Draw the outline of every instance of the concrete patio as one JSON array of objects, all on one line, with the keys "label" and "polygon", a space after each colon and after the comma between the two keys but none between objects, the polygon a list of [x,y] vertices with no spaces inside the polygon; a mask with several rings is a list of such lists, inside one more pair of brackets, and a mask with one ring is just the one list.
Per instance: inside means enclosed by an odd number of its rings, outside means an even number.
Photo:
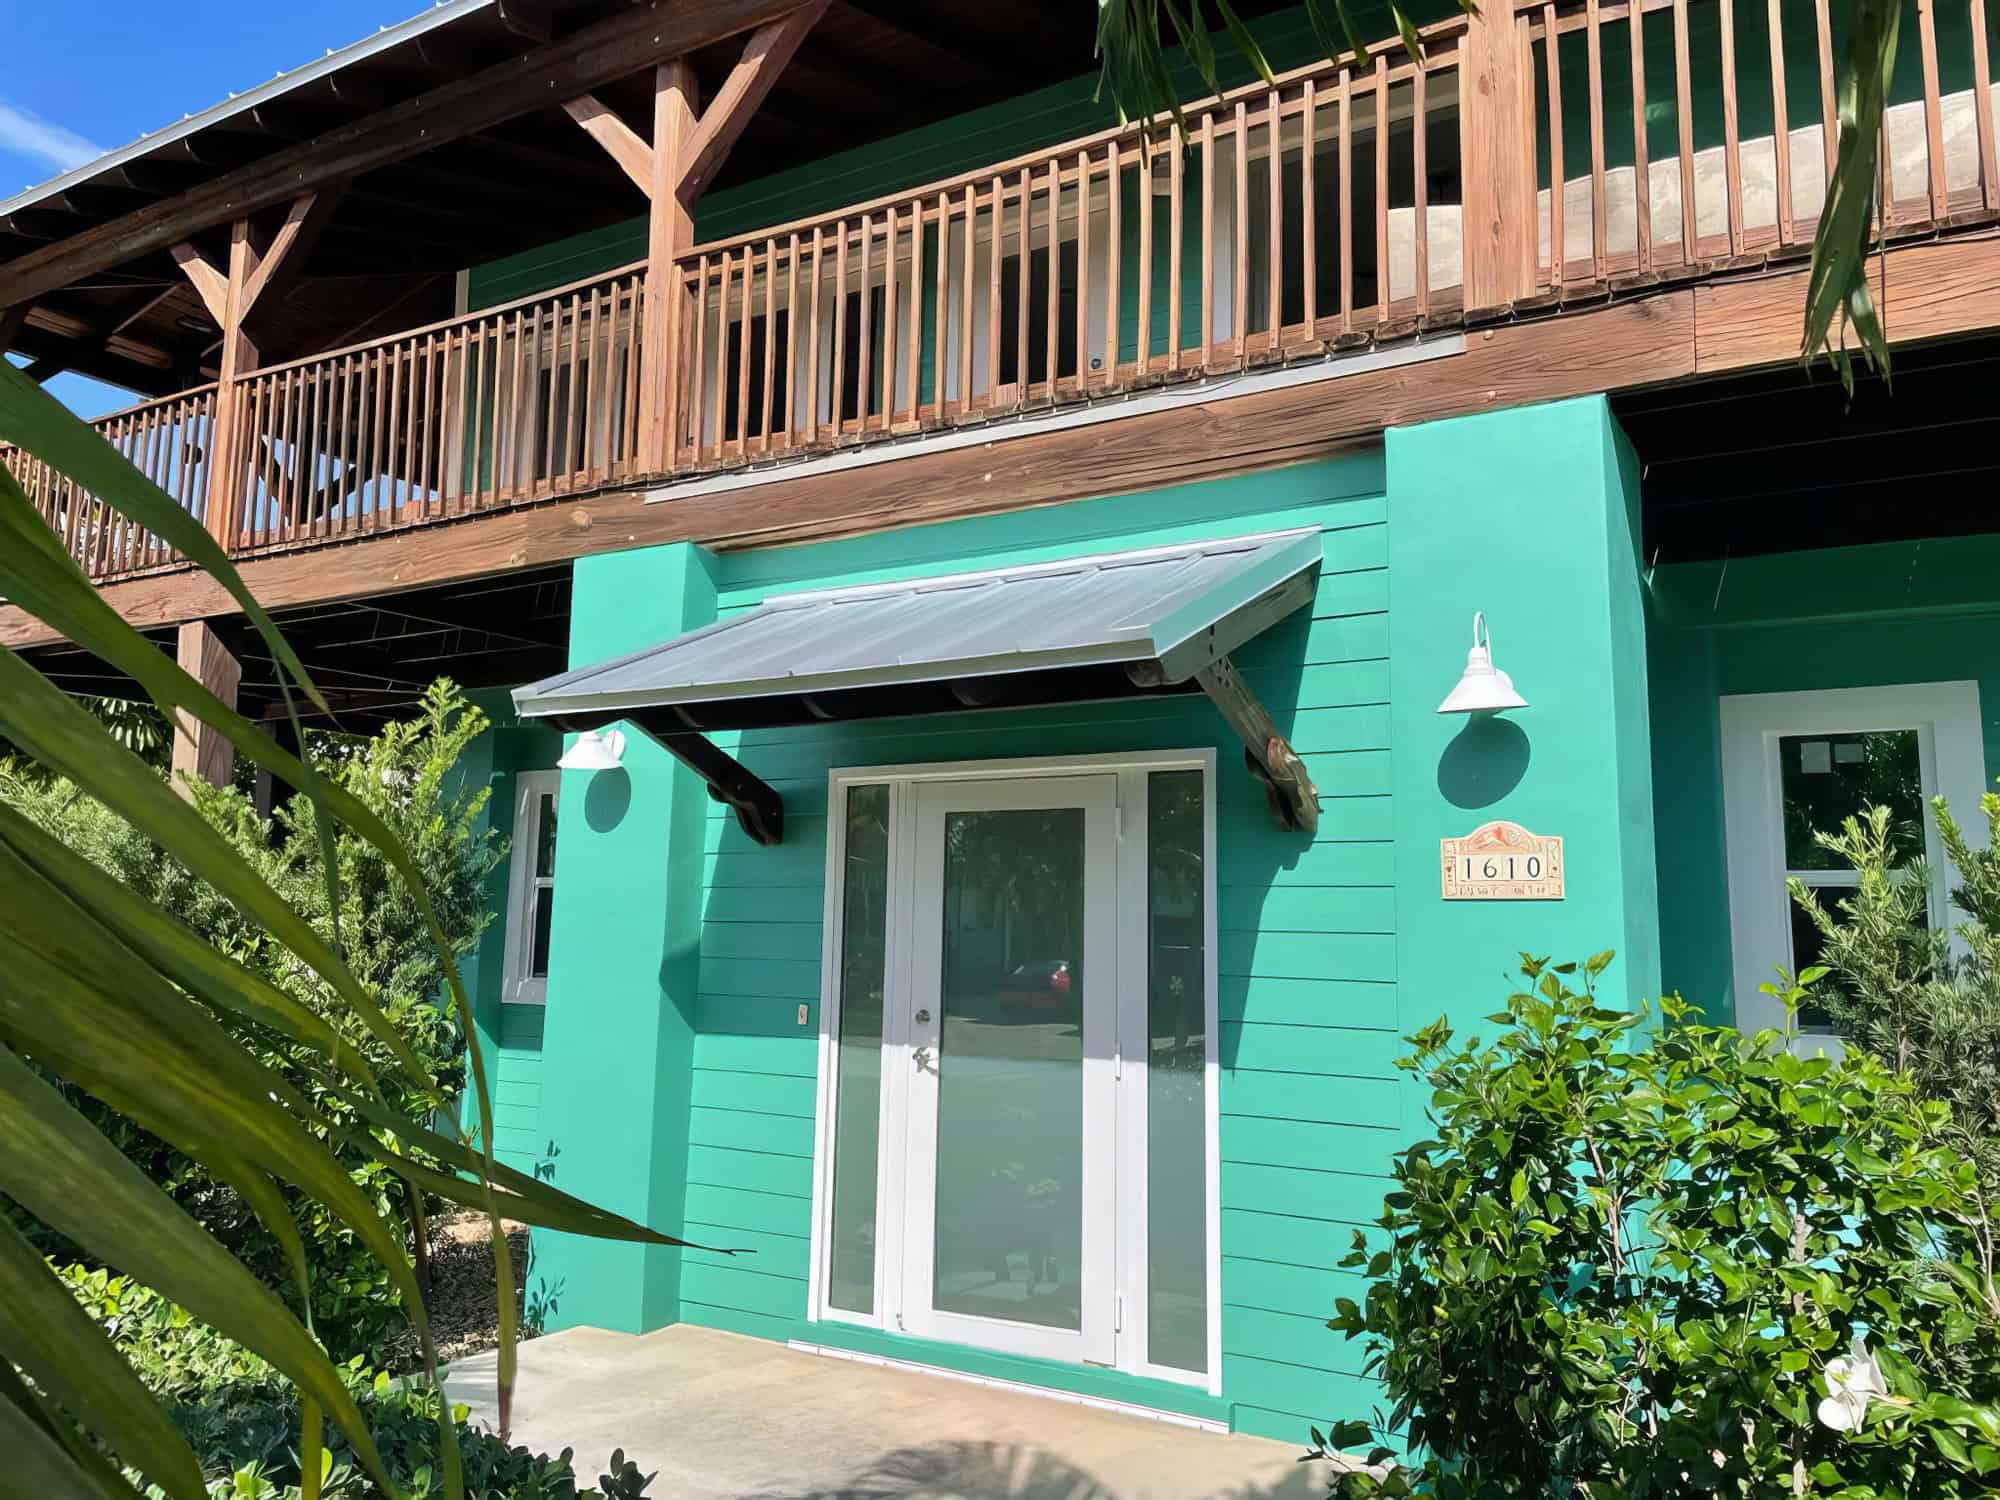
[{"label": "concrete patio", "polygon": [[[1296,1448],[1254,1437],[1227,1435],[926,1373],[825,1357],[719,1331],[682,1324],[640,1337],[578,1328],[521,1345],[512,1439],[541,1451],[573,1447],[578,1474],[593,1483],[614,1445],[656,1478],[648,1493],[664,1500],[1290,1500],[1321,1500],[1329,1482],[1325,1466],[1298,1464]],[[494,1356],[491,1352],[455,1363],[446,1385],[452,1399],[472,1407],[474,1422],[493,1424]]]}]

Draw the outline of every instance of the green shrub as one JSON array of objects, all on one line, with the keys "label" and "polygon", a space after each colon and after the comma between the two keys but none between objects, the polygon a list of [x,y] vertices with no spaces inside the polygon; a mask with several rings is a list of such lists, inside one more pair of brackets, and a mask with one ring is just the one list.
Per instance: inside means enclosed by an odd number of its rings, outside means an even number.
[{"label": "green shrub", "polygon": [[[1662,1002],[1663,1025],[1598,1006],[1588,991],[1608,953],[1583,966],[1582,994],[1569,987],[1578,966],[1523,959],[1527,987],[1494,1016],[1498,1041],[1458,1043],[1443,1021],[1419,1034],[1405,1066],[1430,1085],[1432,1136],[1400,1154],[1382,1218],[1344,1263],[1372,1279],[1364,1305],[1343,1298],[1331,1327],[1362,1340],[1391,1405],[1377,1430],[1406,1442],[1414,1462],[1385,1480],[1357,1474],[1340,1481],[1345,1492],[1458,1496],[1823,1495],[1945,1497],[1989,1493],[2000,1474],[2000,1335],[1975,1172],[1946,1143],[1947,1113],[1876,1059],[1858,1053],[1841,1062],[1793,1057],[1777,1032],[1752,1038],[1704,1024],[1677,998]],[[1864,1333],[1888,1388],[1852,1435],[1825,1425],[1820,1407],[1855,1335]],[[1350,1422],[1329,1436],[1334,1448],[1367,1443],[1370,1429]]]},{"label": "green shrub", "polygon": [[[380,815],[415,860],[456,957],[470,953],[488,920],[485,882],[504,854],[504,843],[480,822],[488,790],[457,782],[456,763],[488,722],[452,683],[440,680],[426,694],[418,714],[361,743],[308,732],[308,749],[322,770]],[[310,1005],[361,1051],[388,1087],[385,1101],[397,1114],[420,1118],[430,1111],[421,1093],[400,1078],[387,1049],[297,956],[129,824],[65,782],[0,772],[0,796],[249,969]],[[437,1002],[444,985],[443,966],[404,883],[373,844],[341,827],[333,841],[340,896],[339,937],[350,969],[373,994],[447,1098],[463,1086],[464,1045],[457,1019]],[[387,1273],[329,1211],[303,1194],[284,1189],[312,1265],[315,1330],[336,1358],[376,1351],[401,1316]],[[279,1246],[240,1197],[174,1148],[67,1086],[68,1097],[154,1181],[260,1277],[292,1301],[292,1283]],[[329,939],[335,927],[312,803],[301,798],[265,820],[241,791],[195,784],[196,806],[288,903]],[[320,1090],[314,1058],[225,1014],[218,1017],[265,1063],[278,1069],[318,1106],[314,1130],[348,1166],[381,1215],[408,1228],[405,1189],[389,1171],[338,1136],[357,1122],[350,1108]],[[21,1218],[21,1226],[47,1255],[65,1263],[82,1257],[42,1226]]]},{"label": "green shrub", "polygon": [[[274,1500],[301,1495],[297,1447],[300,1411],[294,1390],[271,1366],[138,1282],[71,1265],[57,1270],[86,1311],[108,1331],[120,1352],[164,1405],[195,1453],[217,1500]],[[438,1396],[427,1388],[404,1386],[368,1369],[358,1354],[341,1369],[393,1477],[413,1500],[443,1493],[438,1468]],[[505,1497],[509,1500],[567,1500],[576,1495],[568,1450],[558,1457],[534,1454],[466,1424],[464,1408],[456,1410],[469,1497]],[[376,1500],[383,1492],[355,1465],[351,1450],[337,1430],[329,1430],[323,1468],[326,1500]],[[616,1500],[630,1500],[643,1492],[645,1480],[620,1452],[596,1492]]]},{"label": "green shrub", "polygon": [[1838,834],[1818,836],[1821,845],[1857,873],[1857,887],[1828,906],[1798,881],[1791,882],[1792,897],[1819,931],[1829,979],[1814,994],[1848,1044],[1865,1048],[1910,1077],[1918,1092],[1951,1107],[1957,1147],[1979,1164],[1985,1195],[2000,1193],[2000,846],[2000,796],[1988,792],[1981,801],[1990,836],[1987,848],[1970,847],[1943,797],[1932,803],[1942,843],[1960,879],[1951,897],[1960,914],[1949,932],[1930,927],[1927,872],[1919,861],[1899,868],[1895,852],[1899,841],[1888,808],[1872,808],[1863,819],[1848,818]]}]

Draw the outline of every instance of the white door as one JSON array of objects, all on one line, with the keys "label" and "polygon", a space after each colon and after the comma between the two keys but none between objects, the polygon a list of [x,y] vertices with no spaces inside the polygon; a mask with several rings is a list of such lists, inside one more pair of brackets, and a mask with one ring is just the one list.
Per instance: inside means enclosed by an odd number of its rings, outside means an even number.
[{"label": "white door", "polygon": [[911,973],[907,1067],[908,1154],[904,1183],[903,1324],[912,1335],[1073,1362],[1113,1363],[1116,1284],[1117,777],[1089,774],[987,781],[923,783],[915,787]]},{"label": "white door", "polygon": [[[1747,1032],[1783,1024],[1782,1002],[1759,989],[1781,968],[1793,975],[1818,961],[1819,934],[1786,894],[1790,876],[1817,890],[1830,910],[1858,878],[1813,838],[1816,832],[1838,832],[1843,819],[1875,804],[1892,808],[1901,853],[1926,861],[1930,875],[1929,918],[1933,926],[1950,922],[1949,892],[1956,879],[1939,842],[1929,799],[1944,794],[1969,841],[1983,844],[1985,821],[1979,811],[1985,776],[1977,683],[1966,681],[1827,691],[1725,696],[1720,711],[1735,1000],[1738,1025]],[[1800,1017],[1804,1052],[1835,1048],[1824,1014],[1808,1009]]]}]

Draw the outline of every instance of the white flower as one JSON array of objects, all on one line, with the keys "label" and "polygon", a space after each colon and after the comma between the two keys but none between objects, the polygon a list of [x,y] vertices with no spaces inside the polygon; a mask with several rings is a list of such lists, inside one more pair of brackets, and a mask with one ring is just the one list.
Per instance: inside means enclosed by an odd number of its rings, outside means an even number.
[{"label": "white flower", "polygon": [[1872,1401],[1888,1399],[1888,1392],[1878,1363],[1868,1350],[1863,1336],[1855,1335],[1849,1357],[1836,1357],[1828,1363],[1824,1375],[1828,1396],[1818,1405],[1817,1416],[1822,1424],[1837,1432],[1852,1433],[1861,1429]]}]

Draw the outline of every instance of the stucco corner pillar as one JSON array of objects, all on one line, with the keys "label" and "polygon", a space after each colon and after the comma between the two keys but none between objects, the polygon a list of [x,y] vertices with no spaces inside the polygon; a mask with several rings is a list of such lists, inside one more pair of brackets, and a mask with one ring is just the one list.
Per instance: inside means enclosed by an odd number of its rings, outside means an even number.
[{"label": "stucco corner pillar", "polygon": [[[1591,397],[1392,430],[1387,434],[1393,774],[1399,1017],[1406,1033],[1443,1015],[1474,1032],[1507,994],[1522,951],[1563,961],[1618,950],[1599,987],[1607,1003],[1628,1006],[1659,991],[1659,923],[1654,848],[1645,607],[1639,552],[1638,465],[1604,398]],[[1493,819],[1564,838],[1564,894],[1561,900],[1444,900],[1439,841],[1466,835]],[[1495,661],[1530,706],[1498,716],[1440,715],[1436,710],[1464,668],[1476,609],[1487,616]]]},{"label": "stucco corner pillar", "polygon": [[[709,800],[702,782],[629,725],[622,769],[602,772],[563,771],[543,1063],[542,1122],[555,1149],[553,1182],[563,1190],[678,1237],[682,1234],[700,924],[700,891]],[[715,558],[696,545],[682,543],[580,560],[575,567],[569,664],[575,668],[656,644],[716,619]],[[537,1231],[528,1294],[552,1301],[549,1328],[587,1325],[639,1332],[679,1319],[679,1251]]]}]

